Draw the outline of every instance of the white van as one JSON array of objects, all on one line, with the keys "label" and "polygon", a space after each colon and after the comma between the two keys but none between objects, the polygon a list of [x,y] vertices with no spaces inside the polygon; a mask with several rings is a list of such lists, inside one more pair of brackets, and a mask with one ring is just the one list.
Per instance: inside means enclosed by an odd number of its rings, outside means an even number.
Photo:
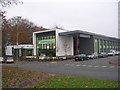
[{"label": "white van", "polygon": [[112,56],[116,54],[114,53],[117,51],[113,50],[110,50],[109,54],[108,52],[108,56]]}]

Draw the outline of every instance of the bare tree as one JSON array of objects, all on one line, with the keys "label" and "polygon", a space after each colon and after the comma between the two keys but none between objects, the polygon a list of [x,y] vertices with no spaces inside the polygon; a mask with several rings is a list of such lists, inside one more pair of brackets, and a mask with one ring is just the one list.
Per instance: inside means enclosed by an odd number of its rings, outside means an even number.
[{"label": "bare tree", "polygon": [[53,26],[53,29],[59,29],[64,30],[62,26],[58,26],[57,24]]},{"label": "bare tree", "polygon": [[[1,20],[0,20],[2,23],[0,25],[2,27],[0,33],[1,33],[0,37],[2,42],[0,44],[1,44],[0,47],[2,47],[2,50],[0,50],[4,53],[1,54],[4,55],[5,43],[7,42],[4,42],[6,39],[4,35],[6,33],[2,33],[5,32],[5,30],[9,29],[8,28],[7,22],[5,14],[6,14],[6,10],[5,12],[3,8],[4,7],[10,6],[15,4],[15,5],[19,3],[23,3],[17,0],[0,0],[0,16]],[[4,29],[4,31],[2,30]],[[9,43],[8,41],[7,43]],[[9,31],[7,31],[7,32],[8,32]],[[4,38],[3,39],[3,37],[4,37]],[[9,38],[8,37],[8,39],[9,39]],[[0,52],[0,53],[1,53],[2,52]]]},{"label": "bare tree", "polygon": [[15,17],[14,17],[7,20],[6,24],[4,24],[3,33],[5,37],[4,38],[5,40],[3,41],[7,44],[12,44],[12,45],[16,44],[16,42],[20,44],[32,44],[32,35],[34,31],[46,30],[46,28],[44,28],[41,26],[42,27],[37,27],[34,23],[25,18],[23,18],[19,16]]},{"label": "bare tree", "polygon": [[5,7],[10,6],[15,4],[16,5],[19,3],[24,3],[19,1],[20,0],[0,0],[0,3],[1,7]]},{"label": "bare tree", "polygon": [[68,42],[66,40],[64,43],[64,48],[65,56],[69,55],[68,54],[69,49],[70,51],[70,46]]},{"label": "bare tree", "polygon": [[24,43],[28,44],[26,43],[32,43],[32,34],[34,30],[35,32],[36,25],[34,25],[34,23],[29,21],[28,19],[25,19],[21,17],[14,17],[8,20],[7,21],[7,25],[8,27],[7,32],[3,32],[6,34],[8,35],[6,35],[7,39],[6,41],[10,42],[10,44],[16,44],[17,40],[16,36],[17,38],[17,34],[18,34],[18,38],[19,44],[24,44],[22,43],[26,44]]}]

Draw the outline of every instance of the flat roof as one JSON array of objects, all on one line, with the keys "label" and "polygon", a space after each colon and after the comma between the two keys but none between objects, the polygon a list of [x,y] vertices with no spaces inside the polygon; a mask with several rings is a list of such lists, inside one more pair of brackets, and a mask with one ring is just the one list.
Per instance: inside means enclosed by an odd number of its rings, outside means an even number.
[{"label": "flat roof", "polygon": [[117,40],[115,39],[120,40],[120,38],[111,37],[99,34],[97,34],[85,31],[79,30],[73,30],[75,31],[62,32],[58,34],[61,36],[75,36],[76,34],[79,35],[81,34],[88,35],[95,37],[99,37],[98,38],[100,37],[109,39],[113,39]]},{"label": "flat roof", "polygon": [[56,31],[53,29],[49,29],[45,30],[33,32],[33,34],[41,33],[45,32]]}]

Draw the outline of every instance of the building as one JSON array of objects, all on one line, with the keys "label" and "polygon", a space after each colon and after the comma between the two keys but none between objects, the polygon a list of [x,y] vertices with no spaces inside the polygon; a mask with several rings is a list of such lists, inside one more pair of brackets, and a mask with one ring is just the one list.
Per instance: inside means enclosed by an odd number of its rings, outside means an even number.
[{"label": "building", "polygon": [[61,29],[56,29],[54,30],[50,30],[34,32],[33,35],[34,54],[39,56],[44,53],[47,56],[58,56],[73,55],[82,54],[80,53],[88,54],[95,53],[108,52],[112,49],[116,50],[120,50],[120,39],[111,37],[109,37],[102,35],[97,34],[83,31],[79,30],[70,31]]},{"label": "building", "polygon": [[10,56],[20,56],[18,57],[25,56],[32,56],[33,54],[33,45],[29,44],[22,44],[20,45],[14,45],[6,46],[5,53],[5,55]]}]

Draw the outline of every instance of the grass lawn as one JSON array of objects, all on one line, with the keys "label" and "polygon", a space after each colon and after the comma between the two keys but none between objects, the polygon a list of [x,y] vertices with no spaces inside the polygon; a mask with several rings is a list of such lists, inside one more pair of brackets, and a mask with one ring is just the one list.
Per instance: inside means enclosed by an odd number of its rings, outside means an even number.
[{"label": "grass lawn", "polygon": [[7,66],[2,66],[2,87],[5,88],[13,88],[18,85],[22,82],[27,81],[38,80],[31,85],[26,87],[33,88],[118,88],[118,82],[116,81],[104,80],[94,79],[79,77],[68,76],[58,75],[51,74],[39,72],[27,70],[19,68]]},{"label": "grass lawn", "polygon": [[49,77],[48,79],[41,81],[43,82],[38,83],[31,88],[118,88],[118,82],[116,81],[104,80],[94,79],[79,77],[66,76],[56,75],[57,76]]},{"label": "grass lawn", "polygon": [[36,79],[40,81],[41,80],[45,79],[51,76],[52,76],[54,75],[50,74],[39,72],[27,70],[15,67],[6,66],[2,66],[2,88],[11,88],[15,87],[15,86],[20,84],[22,82],[27,81],[31,81]]}]

